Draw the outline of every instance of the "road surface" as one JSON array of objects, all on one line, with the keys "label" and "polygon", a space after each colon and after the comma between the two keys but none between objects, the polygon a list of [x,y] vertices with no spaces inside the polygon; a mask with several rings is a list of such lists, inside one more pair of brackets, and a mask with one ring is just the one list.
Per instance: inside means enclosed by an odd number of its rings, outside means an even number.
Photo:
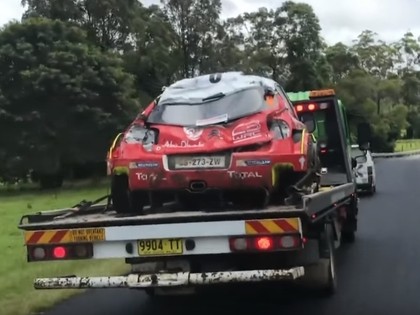
[{"label": "road surface", "polygon": [[294,296],[280,291],[275,299],[262,296],[256,298],[252,297],[212,296],[207,299],[184,298],[181,303],[165,305],[150,301],[146,295],[141,292],[125,290],[104,290],[90,291],[63,303],[44,315],[156,315],[171,314],[194,315],[221,314],[304,315],[338,315],[388,314],[409,315],[420,314],[420,206],[419,202],[420,194],[420,157],[377,160],[377,194],[373,197],[361,198],[359,229],[356,243],[341,249],[338,262],[339,292],[331,299],[321,299],[302,295]]}]

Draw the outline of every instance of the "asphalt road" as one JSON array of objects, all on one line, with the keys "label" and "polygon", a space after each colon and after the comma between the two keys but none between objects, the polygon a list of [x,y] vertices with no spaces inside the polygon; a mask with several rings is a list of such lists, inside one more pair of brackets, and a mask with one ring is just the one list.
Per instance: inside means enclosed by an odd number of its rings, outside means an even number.
[{"label": "asphalt road", "polygon": [[123,290],[104,290],[90,291],[63,303],[44,315],[148,315],[179,314],[186,315],[227,313],[231,314],[296,315],[304,314],[319,315],[365,315],[386,314],[411,315],[420,314],[420,207],[419,203],[420,193],[420,158],[419,157],[377,160],[377,192],[375,196],[362,198],[360,212],[359,229],[356,243],[340,250],[338,266],[339,291],[334,297],[327,299],[311,297],[298,292],[292,294],[280,291],[274,297],[268,298],[263,295],[256,297],[249,296],[213,295],[206,298],[185,298],[178,303],[165,305],[152,301],[142,292]]}]

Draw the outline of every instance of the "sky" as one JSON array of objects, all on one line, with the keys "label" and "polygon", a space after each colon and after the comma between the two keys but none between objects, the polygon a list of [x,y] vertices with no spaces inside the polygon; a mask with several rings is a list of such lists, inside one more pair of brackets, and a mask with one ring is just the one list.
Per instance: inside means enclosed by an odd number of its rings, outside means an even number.
[{"label": "sky", "polygon": [[[420,8],[420,0],[414,0],[314,0],[294,0],[297,2],[306,2],[312,6],[320,21],[322,29],[322,35],[329,45],[341,41],[348,44],[360,34],[364,30],[368,29],[378,33],[381,39],[388,41],[398,40],[405,32],[410,31],[414,33],[416,37],[420,35],[420,20],[419,16]],[[222,18],[236,16],[243,12],[253,11],[263,6],[270,8],[279,7],[284,0],[222,0],[223,6]],[[23,10],[21,4],[21,0],[0,0],[0,26],[13,19],[20,20]],[[159,3],[159,0],[145,0],[141,2],[147,5],[154,3]]]}]

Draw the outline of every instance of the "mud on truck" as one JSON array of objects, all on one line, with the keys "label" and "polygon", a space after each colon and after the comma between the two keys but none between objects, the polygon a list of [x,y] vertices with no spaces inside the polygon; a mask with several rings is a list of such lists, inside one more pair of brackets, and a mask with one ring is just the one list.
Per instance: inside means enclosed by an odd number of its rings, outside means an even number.
[{"label": "mud on truck", "polygon": [[[98,288],[122,288],[143,289],[151,295],[173,294],[198,291],[202,288],[226,284],[265,282],[271,283],[290,282],[310,287],[319,292],[330,294],[336,292],[335,252],[342,242],[354,241],[357,228],[358,199],[352,169],[355,165],[350,156],[350,135],[344,107],[332,90],[287,93],[277,82],[263,77],[234,72],[225,72],[180,80],[165,89],[113,142],[108,155],[108,172],[112,182],[110,195],[91,202],[84,201],[66,209],[50,210],[23,216],[18,227],[23,230],[28,262],[105,259],[121,258],[131,265],[131,273],[125,276],[97,277],[56,277],[34,279],[35,289]],[[369,143],[370,127],[362,124],[359,129],[359,144]]]}]

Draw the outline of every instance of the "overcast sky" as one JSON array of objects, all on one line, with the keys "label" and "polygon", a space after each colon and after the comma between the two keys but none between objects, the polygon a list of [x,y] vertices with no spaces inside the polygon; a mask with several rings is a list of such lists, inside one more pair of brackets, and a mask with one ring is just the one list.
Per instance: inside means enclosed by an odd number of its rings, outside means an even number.
[{"label": "overcast sky", "polygon": [[[383,40],[390,41],[398,39],[407,31],[412,31],[416,37],[420,35],[420,0],[415,0],[313,0],[300,0],[311,4],[320,20],[322,30],[322,34],[329,44],[341,41],[349,44],[362,30],[369,29],[378,33]],[[262,6],[266,6],[271,8],[278,7],[284,0],[222,0],[223,6],[223,17],[235,16],[245,11],[252,11]],[[21,0],[0,0],[1,5],[0,16],[0,26],[13,19],[20,19],[23,10],[21,6]],[[159,3],[159,0],[146,0],[142,2],[146,5],[153,3]]]}]

